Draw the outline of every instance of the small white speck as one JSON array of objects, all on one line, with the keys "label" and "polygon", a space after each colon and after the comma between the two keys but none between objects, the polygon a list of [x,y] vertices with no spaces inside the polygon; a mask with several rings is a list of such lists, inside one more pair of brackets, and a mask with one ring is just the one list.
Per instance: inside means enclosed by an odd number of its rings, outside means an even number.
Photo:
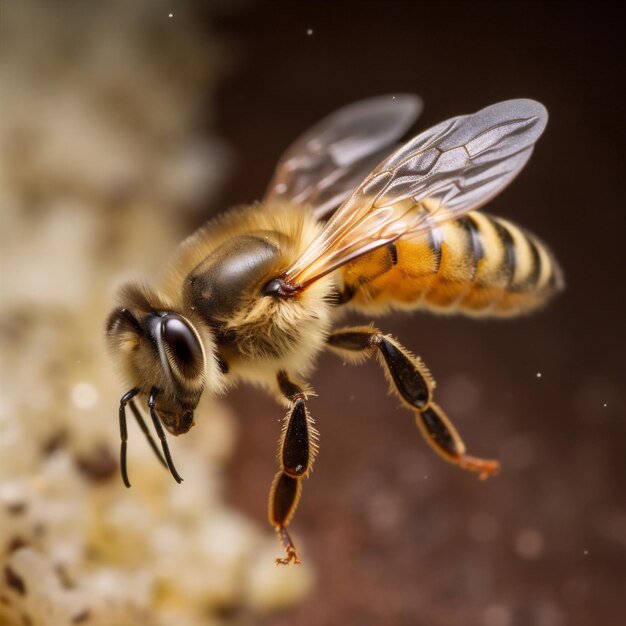
[{"label": "small white speck", "polygon": [[306,33],[308,36],[312,36],[314,33],[314,32],[312,28],[308,28],[310,29],[307,29]]},{"label": "small white speck", "polygon": [[603,403],[603,407],[606,408],[607,407],[607,403]]},{"label": "small white speck", "polygon": [[88,382],[79,382],[73,386],[71,393],[72,400],[75,406],[82,409],[87,409],[93,407],[98,401],[99,395],[95,386]]},{"label": "small white speck", "polygon": [[542,377],[542,373],[541,372],[537,372],[536,376],[537,378],[541,378]]},{"label": "small white speck", "polygon": [[170,18],[174,17],[173,16],[173,13],[169,13],[168,16]]},{"label": "small white speck", "polygon": [[394,96],[392,96],[392,100],[395,100],[397,98]]},{"label": "small white speck", "polygon": [[588,550],[584,550],[583,554],[586,555],[588,555],[589,551],[588,553]]}]

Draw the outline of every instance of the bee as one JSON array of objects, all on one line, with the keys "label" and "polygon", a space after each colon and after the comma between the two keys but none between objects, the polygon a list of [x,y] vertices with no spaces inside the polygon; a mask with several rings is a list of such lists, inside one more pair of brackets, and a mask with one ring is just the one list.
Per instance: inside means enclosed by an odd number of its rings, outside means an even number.
[{"label": "bee", "polygon": [[[156,289],[136,282],[121,287],[118,307],[110,314],[106,328],[107,343],[130,388],[120,399],[121,475],[127,488],[127,405],[155,453],[177,482],[182,480],[173,463],[165,433],[184,434],[194,425],[194,412],[203,393],[222,395],[240,379],[265,386],[286,408],[278,449],[278,471],[270,488],[269,515],[286,555],[277,564],[300,563],[297,549],[287,529],[318,451],[318,433],[306,402],[311,391],[306,382],[321,351],[328,348],[355,364],[375,354],[393,391],[411,412],[428,443],[445,459],[486,479],[498,470],[499,462],[468,455],[461,437],[434,397],[435,380],[420,358],[373,325],[333,328],[343,310],[376,317],[394,309],[459,313],[477,317],[518,315],[541,307],[563,287],[562,274],[551,252],[536,236],[509,221],[476,211],[511,182],[524,166],[547,123],[547,111],[540,103],[526,99],[509,100],[438,124],[398,147],[397,143],[421,112],[421,100],[410,94],[372,98],[352,104],[327,117],[295,141],[280,160],[263,202],[235,209],[207,223],[180,245]],[[152,437],[138,402],[146,408],[160,444]]]}]

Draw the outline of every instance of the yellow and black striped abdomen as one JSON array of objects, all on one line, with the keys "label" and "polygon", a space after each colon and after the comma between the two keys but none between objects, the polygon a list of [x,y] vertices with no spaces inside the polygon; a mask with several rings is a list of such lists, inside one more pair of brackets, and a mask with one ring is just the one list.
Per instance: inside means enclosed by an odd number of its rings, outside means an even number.
[{"label": "yellow and black striped abdomen", "polygon": [[344,288],[352,297],[349,304],[362,312],[381,313],[391,308],[425,308],[443,312],[501,316],[514,315],[530,311],[543,305],[563,284],[560,270],[550,251],[535,237],[520,227],[506,220],[474,211],[454,221],[441,225],[420,238],[399,240],[393,245],[382,248],[347,265],[343,271]]}]

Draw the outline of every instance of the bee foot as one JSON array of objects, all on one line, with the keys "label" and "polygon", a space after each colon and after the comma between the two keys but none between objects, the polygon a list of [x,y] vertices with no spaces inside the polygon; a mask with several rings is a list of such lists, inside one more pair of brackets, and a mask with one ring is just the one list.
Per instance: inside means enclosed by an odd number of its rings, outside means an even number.
[{"label": "bee foot", "polygon": [[494,460],[481,459],[467,455],[462,455],[459,460],[460,467],[471,471],[478,472],[480,480],[485,480],[500,470],[500,464],[498,461]]},{"label": "bee foot", "polygon": [[291,565],[289,564],[301,565],[301,562],[295,550],[287,550],[287,558],[276,558],[275,562],[276,566],[281,565]]}]

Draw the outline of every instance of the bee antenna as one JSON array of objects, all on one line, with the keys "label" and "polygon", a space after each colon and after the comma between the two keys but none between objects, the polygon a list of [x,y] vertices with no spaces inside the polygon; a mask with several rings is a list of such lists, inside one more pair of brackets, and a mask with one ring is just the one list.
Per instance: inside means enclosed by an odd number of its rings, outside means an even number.
[{"label": "bee antenna", "polygon": [[155,407],[155,399],[159,392],[157,388],[153,387],[150,392],[148,403],[151,417],[156,431],[162,447],[167,466],[175,480],[180,484],[183,480],[178,473],[173,462],[165,434]]},{"label": "bee antenna", "polygon": [[128,478],[127,469],[127,438],[128,440],[126,413],[125,411],[126,405],[140,392],[139,388],[133,388],[123,395],[120,400],[119,413],[119,422],[121,442],[120,459],[120,466],[122,478],[124,484],[128,489],[131,485]]},{"label": "bee antenna", "polygon": [[166,468],[168,467],[166,462],[162,454],[154,440],[138,408],[133,399],[128,403],[140,428],[148,441],[150,446],[162,465]]}]

